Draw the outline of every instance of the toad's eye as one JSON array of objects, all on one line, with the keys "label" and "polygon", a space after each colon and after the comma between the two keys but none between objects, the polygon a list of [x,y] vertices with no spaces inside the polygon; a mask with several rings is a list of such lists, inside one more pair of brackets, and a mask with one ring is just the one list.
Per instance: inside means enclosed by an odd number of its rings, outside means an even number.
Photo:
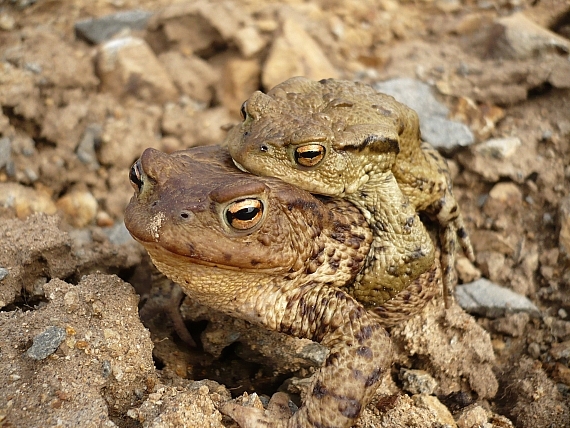
[{"label": "toad's eye", "polygon": [[246,109],[247,105],[247,101],[245,101],[242,105],[240,109],[240,114],[243,120],[245,120],[247,117],[247,111]]},{"label": "toad's eye", "polygon": [[135,190],[135,191],[140,192],[143,185],[143,182],[141,170],[140,160],[137,160],[132,166],[129,173],[129,179],[132,186]]},{"label": "toad's eye", "polygon": [[263,203],[257,199],[246,199],[234,202],[228,206],[225,212],[225,218],[228,225],[237,230],[249,230],[258,224],[261,220],[263,213]]},{"label": "toad's eye", "polygon": [[295,160],[299,165],[307,167],[313,167],[319,164],[323,159],[325,155],[325,147],[321,145],[317,144],[310,144],[302,146],[296,148],[294,154]]}]

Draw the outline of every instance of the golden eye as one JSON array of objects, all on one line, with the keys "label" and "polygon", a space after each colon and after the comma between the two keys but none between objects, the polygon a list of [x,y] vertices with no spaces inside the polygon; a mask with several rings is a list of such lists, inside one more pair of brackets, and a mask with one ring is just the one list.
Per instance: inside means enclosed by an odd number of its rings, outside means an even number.
[{"label": "golden eye", "polygon": [[140,192],[143,185],[143,182],[141,170],[140,160],[137,160],[132,166],[129,172],[129,179],[132,186],[135,190],[135,191]]},{"label": "golden eye", "polygon": [[321,145],[317,144],[310,144],[302,146],[296,148],[294,154],[295,160],[299,165],[307,167],[313,167],[319,164],[323,159],[325,155],[325,147]]},{"label": "golden eye", "polygon": [[240,109],[240,114],[243,120],[245,120],[247,117],[247,101],[244,101]]},{"label": "golden eye", "polygon": [[249,230],[258,224],[261,220],[263,213],[263,203],[257,199],[245,199],[243,200],[234,202],[228,206],[225,212],[225,218],[228,225],[237,230]]}]

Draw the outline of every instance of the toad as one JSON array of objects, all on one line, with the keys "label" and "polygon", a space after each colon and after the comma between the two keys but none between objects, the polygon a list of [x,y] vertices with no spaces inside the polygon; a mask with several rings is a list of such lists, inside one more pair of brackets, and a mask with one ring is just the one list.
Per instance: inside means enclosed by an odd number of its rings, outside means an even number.
[{"label": "toad", "polygon": [[132,236],[145,247],[157,268],[181,286],[186,294],[202,304],[272,330],[320,342],[331,350],[324,365],[313,377],[303,405],[290,419],[276,419],[256,409],[227,404],[222,410],[236,419],[242,427],[347,427],[352,425],[372,396],[384,372],[389,369],[391,361],[391,344],[380,319],[339,288],[354,279],[363,266],[372,240],[372,234],[359,210],[345,200],[316,197],[276,178],[255,176],[241,172],[234,166],[228,153],[220,147],[210,146],[178,152],[168,155],[153,149],[147,149],[131,169],[129,177],[135,192],[125,212],[125,223]]},{"label": "toad", "polygon": [[346,198],[359,207],[369,222],[375,236],[368,269],[353,290],[358,299],[372,305],[377,301],[382,302],[396,294],[431,265],[434,251],[426,231],[417,214],[423,211],[439,223],[445,297],[456,283],[455,262],[456,243],[458,239],[468,259],[474,260],[472,247],[457,203],[452,192],[452,182],[445,159],[431,146],[421,140],[419,120],[415,111],[367,85],[355,82],[330,79],[315,81],[296,76],[278,85],[267,93],[255,92],[241,107],[243,122],[232,129],[225,140],[231,155],[238,167],[258,175],[274,176],[314,193]]}]

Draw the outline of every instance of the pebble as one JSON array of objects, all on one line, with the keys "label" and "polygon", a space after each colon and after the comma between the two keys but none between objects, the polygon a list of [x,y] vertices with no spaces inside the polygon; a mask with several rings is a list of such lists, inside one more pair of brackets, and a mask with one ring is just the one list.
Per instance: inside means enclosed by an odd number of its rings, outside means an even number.
[{"label": "pebble", "polygon": [[31,213],[42,212],[50,215],[56,213],[57,209],[50,196],[47,192],[33,189],[16,183],[7,182],[5,183],[0,183],[0,206],[11,207],[15,209],[17,217],[21,219],[28,217]]},{"label": "pebble", "polygon": [[26,351],[26,355],[36,360],[42,360],[53,354],[64,340],[66,336],[66,330],[63,328],[54,326],[50,326],[43,332],[34,337],[32,346]]},{"label": "pebble", "polygon": [[570,52],[570,41],[551,31],[542,27],[526,17],[523,13],[519,12],[506,17],[498,18],[490,32],[490,37],[488,47],[488,54],[492,57],[497,58],[524,59],[533,57],[537,55],[551,52],[556,49],[567,54]]},{"label": "pebble", "polygon": [[481,155],[503,160],[509,158],[519,150],[522,144],[520,138],[516,137],[508,137],[504,138],[500,138],[490,139],[476,146],[475,151]]},{"label": "pebble", "polygon": [[339,78],[339,73],[316,42],[294,19],[290,18],[283,22],[281,34],[275,39],[271,47],[262,71],[262,83],[265,88],[271,88],[293,76],[304,76],[313,80],[319,80],[325,78]]},{"label": "pebble", "polygon": [[9,273],[8,269],[1,267],[0,268],[0,281],[4,280],[9,274]]},{"label": "pebble", "polygon": [[91,193],[85,190],[75,190],[68,193],[63,196],[57,201],[56,206],[63,211],[71,225],[79,228],[84,227],[91,223],[96,216],[98,205],[97,201]]},{"label": "pebble", "polygon": [[15,27],[16,22],[14,18],[5,11],[1,11],[3,12],[0,15],[0,29],[4,31],[10,31],[14,29]]},{"label": "pebble", "polygon": [[403,389],[413,394],[426,394],[430,395],[433,394],[438,384],[437,382],[430,374],[423,370],[413,370],[401,369],[400,373],[400,377],[403,383]]},{"label": "pebble", "polygon": [[473,134],[465,124],[447,119],[450,110],[437,100],[433,94],[430,86],[418,80],[407,78],[399,78],[376,83],[372,86],[378,91],[393,96],[398,101],[414,109],[419,114],[422,138],[436,148],[446,152],[450,152],[457,148],[472,145],[475,140]]},{"label": "pebble", "polygon": [[562,342],[553,344],[549,352],[552,357],[557,360],[565,359],[569,359],[570,357],[570,341],[566,341]]},{"label": "pebble", "polygon": [[541,311],[527,298],[507,288],[498,285],[484,278],[482,278],[473,282],[457,286],[456,291],[456,297],[459,304],[465,311],[491,318],[496,318],[501,317],[508,313],[525,312],[532,316],[539,316]]},{"label": "pebble", "polygon": [[163,103],[167,101],[175,101],[178,97],[178,92],[167,72],[147,43],[142,39],[134,37],[124,37],[106,42],[99,47],[97,58],[97,68],[98,76],[101,80],[102,89],[113,93],[117,96],[133,95],[140,99],[157,103]]},{"label": "pebble", "polygon": [[91,170],[96,170],[100,167],[95,150],[98,142],[101,138],[102,128],[100,124],[91,124],[86,127],[82,138],[76,149],[76,154],[81,162],[89,166]]},{"label": "pebble", "polygon": [[560,231],[559,234],[559,246],[561,251],[565,254],[567,258],[570,258],[570,196],[566,196],[565,198],[560,201],[559,210]]},{"label": "pebble", "polygon": [[130,242],[134,242],[132,237],[126,228],[123,222],[118,222],[115,226],[104,229],[104,232],[107,236],[110,242],[115,245],[122,245]]},{"label": "pebble", "polygon": [[524,330],[530,319],[529,313],[522,312],[518,312],[520,313],[510,314],[505,317],[494,320],[491,324],[495,331],[509,335],[513,337],[518,337],[523,336]]},{"label": "pebble", "polygon": [[131,10],[129,11],[123,11],[98,18],[92,18],[79,21],[74,26],[76,35],[81,38],[93,44],[97,44],[109,40],[114,35],[125,29],[140,30],[145,29],[148,19],[152,16],[151,12],[140,10]]},{"label": "pebble", "polygon": [[12,162],[11,155],[11,142],[10,138],[6,137],[2,137],[4,138],[0,138],[0,169],[4,168]]}]

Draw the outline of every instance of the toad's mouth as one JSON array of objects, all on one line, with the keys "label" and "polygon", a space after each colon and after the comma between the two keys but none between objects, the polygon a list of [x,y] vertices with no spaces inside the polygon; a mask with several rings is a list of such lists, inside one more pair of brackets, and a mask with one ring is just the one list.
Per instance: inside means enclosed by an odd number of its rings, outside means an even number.
[{"label": "toad's mouth", "polygon": [[239,266],[231,265],[220,262],[209,260],[194,256],[181,254],[172,251],[160,244],[152,241],[144,241],[134,236],[135,240],[144,246],[154,263],[169,266],[173,269],[181,272],[191,270],[192,265],[198,265],[225,271],[238,271],[244,273],[250,273],[258,275],[262,274],[271,275],[283,275],[285,269],[280,266],[272,268],[265,268],[246,266]]},{"label": "toad's mouth", "polygon": [[238,162],[234,159],[233,160],[232,158],[233,162],[238,169],[243,172],[250,173],[249,171]]}]

